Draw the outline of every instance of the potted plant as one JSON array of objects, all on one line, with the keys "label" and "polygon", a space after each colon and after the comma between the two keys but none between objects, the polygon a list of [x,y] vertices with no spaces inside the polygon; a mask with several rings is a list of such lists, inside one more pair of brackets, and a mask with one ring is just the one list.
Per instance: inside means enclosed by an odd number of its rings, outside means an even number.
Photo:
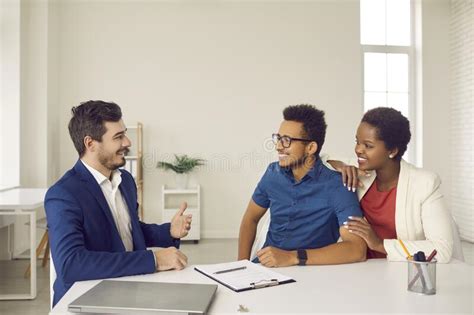
[{"label": "potted plant", "polygon": [[159,161],[156,168],[161,168],[165,170],[165,171],[170,170],[176,173],[176,184],[177,188],[182,189],[187,189],[188,174],[194,170],[197,167],[201,166],[205,164],[205,160],[198,158],[193,158],[186,155],[175,155],[175,162],[171,163],[163,161]]}]

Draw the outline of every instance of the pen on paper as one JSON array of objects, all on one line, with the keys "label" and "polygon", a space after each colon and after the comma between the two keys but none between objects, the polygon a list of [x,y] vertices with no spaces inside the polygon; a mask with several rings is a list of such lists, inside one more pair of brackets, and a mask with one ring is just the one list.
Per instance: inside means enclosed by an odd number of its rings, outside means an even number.
[{"label": "pen on paper", "polygon": [[222,270],[214,272],[214,274],[220,274],[230,272],[241,270],[243,270],[247,268],[246,266],[242,266],[244,267],[239,267],[230,269]]}]

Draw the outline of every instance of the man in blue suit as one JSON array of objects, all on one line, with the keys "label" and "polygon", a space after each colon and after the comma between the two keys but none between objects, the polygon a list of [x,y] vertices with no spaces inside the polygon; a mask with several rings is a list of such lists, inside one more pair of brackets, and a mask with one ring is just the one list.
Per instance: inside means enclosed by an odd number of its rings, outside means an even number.
[{"label": "man in blue suit", "polygon": [[[77,281],[145,274],[172,269],[181,270],[187,265],[187,257],[178,250],[180,239],[188,234],[192,220],[191,215],[184,215],[186,203],[182,205],[170,223],[160,224],[147,224],[139,221],[136,184],[131,174],[119,168],[125,165],[125,156],[129,150],[131,143],[127,135],[120,108],[117,104],[100,101],[88,101],[72,109],[73,116],[69,123],[69,132],[79,156],[78,163],[47,191],[45,203],[52,257],[57,274],[57,278],[54,284],[53,306],[58,302],[74,283]],[[147,247],[162,247],[157,251],[147,250]]]}]

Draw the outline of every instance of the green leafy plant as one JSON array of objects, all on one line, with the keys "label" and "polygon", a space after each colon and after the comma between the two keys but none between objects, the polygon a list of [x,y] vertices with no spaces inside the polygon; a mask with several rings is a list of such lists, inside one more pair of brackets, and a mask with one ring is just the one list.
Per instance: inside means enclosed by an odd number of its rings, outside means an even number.
[{"label": "green leafy plant", "polygon": [[157,167],[166,170],[164,171],[171,170],[178,174],[183,174],[188,173],[195,169],[196,167],[201,166],[205,164],[205,159],[187,157],[187,155],[175,155],[175,161],[176,162],[172,163],[161,161],[158,162]]}]

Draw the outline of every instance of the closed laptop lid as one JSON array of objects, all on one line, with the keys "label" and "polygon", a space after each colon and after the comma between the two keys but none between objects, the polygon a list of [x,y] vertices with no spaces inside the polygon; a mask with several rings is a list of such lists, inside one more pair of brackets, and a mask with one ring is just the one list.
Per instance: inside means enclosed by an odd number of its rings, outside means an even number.
[{"label": "closed laptop lid", "polygon": [[122,281],[121,281],[104,280],[78,298],[68,305],[68,311],[78,313],[131,313],[135,314],[170,313],[176,314],[187,313],[205,314],[210,306],[217,289],[217,285],[209,284],[198,284],[176,283]]}]

